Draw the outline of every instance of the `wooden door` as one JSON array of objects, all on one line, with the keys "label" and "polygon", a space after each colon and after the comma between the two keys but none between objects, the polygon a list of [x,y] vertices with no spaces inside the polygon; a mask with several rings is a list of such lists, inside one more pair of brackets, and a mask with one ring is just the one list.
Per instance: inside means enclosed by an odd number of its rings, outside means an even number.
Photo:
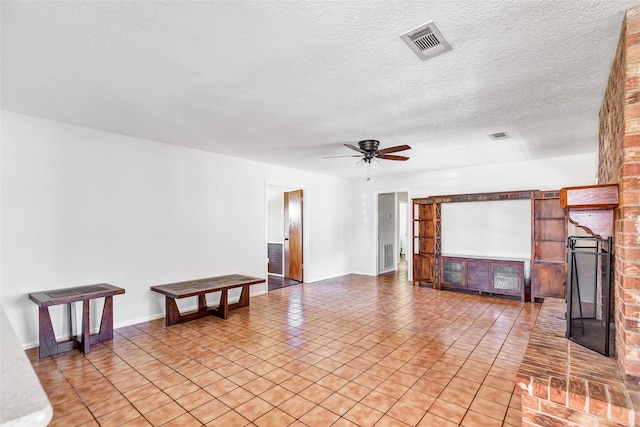
[{"label": "wooden door", "polygon": [[284,248],[285,266],[284,277],[302,282],[303,280],[303,224],[302,217],[303,197],[302,190],[296,190],[284,193],[284,217],[285,221],[284,228]]},{"label": "wooden door", "polygon": [[558,198],[550,198],[546,199],[533,199],[533,224],[532,228],[533,236],[531,279],[532,297],[537,298],[552,297],[565,298],[565,283],[567,279],[566,249],[567,233],[567,223],[564,209],[562,209]]}]

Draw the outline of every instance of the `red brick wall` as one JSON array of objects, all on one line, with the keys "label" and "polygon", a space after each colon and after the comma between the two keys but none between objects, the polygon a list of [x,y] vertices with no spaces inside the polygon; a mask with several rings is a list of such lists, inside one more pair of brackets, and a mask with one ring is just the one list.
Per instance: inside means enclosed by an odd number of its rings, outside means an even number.
[{"label": "red brick wall", "polygon": [[612,67],[607,89],[600,114],[600,134],[598,180],[600,184],[618,183],[620,187],[620,206],[615,212],[614,254],[615,258],[614,276],[616,329],[616,346],[618,365],[626,381],[631,385],[640,386],[640,203],[640,6],[628,11],[622,26],[620,39]]},{"label": "red brick wall", "polygon": [[623,22],[622,29],[603,102],[599,117],[600,125],[598,179],[599,184],[619,183],[622,170],[622,150],[624,131],[623,127],[624,117],[623,113],[624,103],[624,42],[625,26]]}]

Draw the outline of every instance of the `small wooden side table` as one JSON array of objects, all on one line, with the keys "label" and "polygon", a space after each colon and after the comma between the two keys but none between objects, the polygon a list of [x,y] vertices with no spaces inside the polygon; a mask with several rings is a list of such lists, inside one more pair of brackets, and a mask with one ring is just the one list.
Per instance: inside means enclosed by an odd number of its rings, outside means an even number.
[{"label": "small wooden side table", "polygon": [[[95,284],[85,286],[38,292],[29,294],[29,298],[39,306],[39,357],[42,358],[69,351],[78,348],[85,354],[90,353],[90,345],[113,339],[113,295],[126,293],[124,289],[108,284]],[[51,320],[48,306],[68,304],[70,316],[70,340],[57,342]],[[105,298],[99,333],[90,335],[90,299]],[[76,314],[75,305],[76,301],[83,301],[82,320],[82,335],[79,339],[76,330]]]}]

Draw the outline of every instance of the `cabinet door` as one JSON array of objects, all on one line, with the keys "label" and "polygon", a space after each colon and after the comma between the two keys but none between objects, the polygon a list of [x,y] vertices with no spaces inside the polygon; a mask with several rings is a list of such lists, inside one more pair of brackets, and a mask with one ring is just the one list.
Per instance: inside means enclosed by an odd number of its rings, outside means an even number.
[{"label": "cabinet door", "polygon": [[565,292],[566,288],[564,284],[567,278],[567,273],[566,264],[562,263],[547,263],[534,261],[532,268],[532,277],[531,285],[533,297],[548,297],[565,298]]},{"label": "cabinet door", "polygon": [[533,204],[533,254],[531,274],[531,285],[532,297],[536,298],[553,297],[564,298],[566,275],[566,254],[567,226],[565,212],[561,207],[558,197],[547,199],[534,199]]},{"label": "cabinet door", "polygon": [[466,260],[466,287],[479,290],[489,290],[490,286],[490,262],[482,260]]},{"label": "cabinet door", "polygon": [[419,282],[434,283],[434,257],[429,255],[424,255],[416,254],[413,258],[413,282]]},{"label": "cabinet door", "polygon": [[494,262],[492,265],[491,277],[492,275],[492,282],[491,286],[493,291],[497,293],[520,295],[522,294],[524,283],[523,277],[524,273],[523,263],[507,262]]},{"label": "cabinet door", "polygon": [[441,271],[440,279],[442,285],[447,285],[461,287],[465,287],[465,260],[459,259],[440,257]]}]

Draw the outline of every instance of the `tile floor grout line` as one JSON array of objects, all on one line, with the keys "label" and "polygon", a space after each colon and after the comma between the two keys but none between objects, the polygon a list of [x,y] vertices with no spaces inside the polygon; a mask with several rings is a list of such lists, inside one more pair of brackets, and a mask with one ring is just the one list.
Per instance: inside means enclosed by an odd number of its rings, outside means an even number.
[{"label": "tile floor grout line", "polygon": [[[463,424],[481,388],[486,386],[511,395],[501,422],[505,426],[515,398],[514,386],[509,393],[498,383],[485,384],[493,368],[510,371],[508,355],[514,344],[530,335],[530,321],[522,314],[532,311],[524,304],[481,296],[439,292],[428,289],[414,289],[400,278],[388,283],[378,278],[362,280],[356,276],[323,281],[322,286],[304,284],[270,292],[270,298],[256,297],[249,309],[235,312],[224,322],[207,318],[170,328],[163,327],[161,319],[118,329],[115,341],[98,345],[91,355],[54,359],[56,370],[96,423],[103,415],[96,417],[77,388],[78,382],[70,383],[66,376],[81,374],[88,364],[134,412],[140,422],[156,422],[138,409],[130,392],[150,385],[170,399],[159,408],[169,407],[172,402],[179,413],[171,419],[196,420],[192,412],[206,404],[187,410],[189,400],[183,398],[201,392],[214,401],[230,392],[221,390],[222,394],[212,395],[205,389],[223,380],[233,383],[234,390],[242,390],[255,399],[287,381],[267,375],[276,370],[287,373],[287,378],[303,382],[290,384],[289,396],[277,404],[268,402],[270,410],[246,423],[253,425],[262,417],[297,397],[304,399],[303,392],[330,375],[340,379],[339,387],[329,389],[330,395],[312,402],[315,405],[291,418],[300,423],[310,411],[333,413],[336,423],[348,423],[349,419],[357,421],[362,414],[348,413],[354,408],[372,408],[366,397],[376,391],[391,402],[380,414],[379,423],[388,418],[417,425],[433,419],[431,408],[445,390],[457,390],[451,384],[463,368],[472,372],[483,372],[483,376],[457,425]],[[331,396],[344,396],[354,401],[354,406],[343,412],[321,406]],[[432,403],[427,407],[411,401],[410,392],[425,393],[422,384],[440,384],[425,395]],[[233,404],[207,423],[214,424],[228,414],[243,415],[235,410],[244,404]],[[407,418],[393,407],[418,409],[418,418]],[[477,371],[470,363],[485,363],[483,354],[493,359],[486,370]],[[210,385],[194,381],[201,374],[219,376]],[[256,380],[270,381],[271,387],[264,391],[249,385]],[[132,376],[144,379],[145,385],[120,384],[130,380],[128,368]],[[161,368],[168,370],[156,379],[152,373]],[[364,374],[371,375],[377,385],[366,383]],[[334,303],[336,293],[346,302]],[[175,374],[160,387],[155,384]],[[319,371],[308,371],[308,378],[302,373],[312,367]],[[368,372],[377,365],[382,371]],[[251,368],[260,364],[265,364],[254,372]],[[433,375],[441,380],[429,382]],[[389,389],[379,388],[389,383]],[[482,333],[474,338],[474,331]]]}]

